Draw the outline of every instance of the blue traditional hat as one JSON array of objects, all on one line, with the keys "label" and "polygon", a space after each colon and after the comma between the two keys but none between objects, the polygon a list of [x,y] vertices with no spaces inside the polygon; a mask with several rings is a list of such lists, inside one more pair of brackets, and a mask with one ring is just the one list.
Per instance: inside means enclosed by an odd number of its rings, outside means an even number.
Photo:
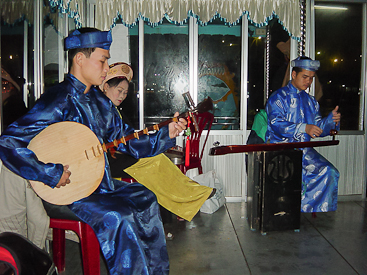
[{"label": "blue traditional hat", "polygon": [[112,42],[112,38],[111,31],[97,31],[91,32],[81,33],[77,30],[74,30],[69,36],[65,38],[65,50],[75,49],[80,48],[101,48],[107,50],[109,50]]},{"label": "blue traditional hat", "polygon": [[320,66],[320,62],[317,60],[305,59],[301,59],[301,57],[299,57],[291,61],[291,65],[292,67],[296,67],[308,70],[309,71],[316,71],[318,70]]}]

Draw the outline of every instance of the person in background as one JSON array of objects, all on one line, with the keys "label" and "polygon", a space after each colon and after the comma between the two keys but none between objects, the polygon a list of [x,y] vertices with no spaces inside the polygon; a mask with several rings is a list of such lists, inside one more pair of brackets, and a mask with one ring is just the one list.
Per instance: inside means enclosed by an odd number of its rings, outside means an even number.
[{"label": "person in background", "polygon": [[[17,233],[29,239],[34,244],[40,248],[44,248],[46,238],[49,226],[49,218],[38,196],[34,193],[27,180],[13,173],[3,165],[0,158],[0,233],[5,232],[12,232]],[[22,98],[20,86],[10,75],[4,68],[1,69],[2,81],[2,104],[3,126],[2,130],[6,129],[9,125],[28,111]]]},{"label": "person in background", "polygon": [[[148,158],[136,159],[129,155],[117,151],[112,153],[108,152],[107,155],[111,170],[112,177],[117,178],[135,178],[146,187],[155,193],[160,204],[165,208],[176,215],[189,221],[196,215],[202,205],[208,198],[213,196],[216,190],[205,186],[202,186],[196,182],[185,176],[177,166],[173,164],[171,160],[163,154]],[[100,86],[101,91],[109,98],[116,107],[120,105],[127,97],[130,82],[133,76],[133,72],[130,66],[125,63],[116,63],[111,65],[106,78]],[[124,122],[126,118],[125,114],[122,118]]]},{"label": "person in background", "polygon": [[[106,77],[109,70],[108,61],[110,57],[109,49],[112,42],[111,31],[103,32],[93,28],[83,28],[73,31],[65,40],[65,49],[68,50],[69,72],[64,81],[49,89],[39,98],[35,105],[27,114],[10,125],[0,137],[0,157],[4,166],[24,179],[40,181],[54,188],[61,188],[70,183],[70,171],[67,163],[44,163],[38,160],[36,155],[27,148],[28,143],[39,133],[51,124],[64,121],[73,121],[83,124],[91,129],[102,143],[108,143],[134,132],[133,128],[123,122],[113,103],[101,93],[98,87]],[[103,179],[94,193],[67,206],[80,219],[91,226],[96,234],[110,274],[168,274],[170,269],[163,226],[159,213],[159,207],[155,194],[141,184],[123,182],[112,178],[108,161],[106,160]],[[174,146],[176,138],[186,127],[186,120],[181,119],[162,128],[155,134],[147,135],[118,146],[117,150],[138,158],[155,156]]]},{"label": "person in background", "polygon": [[[272,93],[267,102],[266,107],[266,111],[268,118],[268,125],[265,140],[266,142],[275,143],[282,142],[286,143],[295,142],[306,142],[318,137],[323,137],[329,135],[332,129],[340,130],[340,120],[341,116],[338,110],[338,106],[325,118],[321,117],[318,103],[313,96],[309,95],[306,91],[311,85],[316,72],[320,65],[319,61],[314,61],[307,57],[299,57],[292,61],[292,80],[284,87]],[[302,191],[301,212],[320,212],[335,211],[337,208],[337,201],[339,172],[336,168],[313,148],[303,148],[302,168]]]},{"label": "person in background", "polygon": [[22,98],[21,89],[17,82],[2,68],[1,70],[2,82],[2,105],[3,125],[3,129],[5,129],[13,122],[17,119],[25,114],[28,110]]}]

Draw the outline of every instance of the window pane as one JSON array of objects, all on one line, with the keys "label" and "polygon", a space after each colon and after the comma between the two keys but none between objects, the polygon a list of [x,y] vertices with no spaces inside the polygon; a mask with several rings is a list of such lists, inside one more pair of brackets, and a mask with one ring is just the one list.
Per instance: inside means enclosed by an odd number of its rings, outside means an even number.
[{"label": "window pane", "polygon": [[[21,21],[11,26],[2,23],[1,28],[1,50],[2,88],[2,110],[3,130],[27,111],[26,107],[29,103],[29,97],[28,88],[24,89],[24,85],[28,79],[28,83],[32,83],[33,75],[33,65],[28,70],[28,75],[24,76],[23,68],[27,65],[27,60],[23,52],[27,52],[29,57],[33,56],[33,27],[29,26],[27,21]],[[27,45],[24,45],[24,37],[28,37],[28,41]],[[30,57],[29,64],[34,64]],[[28,32],[28,36],[24,35]],[[30,89],[33,86],[29,86]]]},{"label": "window pane", "polygon": [[[361,46],[362,40],[361,36],[362,30],[362,4],[342,4],[318,1],[315,6],[316,57],[321,62],[321,66],[317,73],[322,87],[322,96],[319,100],[322,115],[325,116],[338,105],[342,115],[341,124],[341,130],[359,130],[359,118],[361,62],[361,57],[362,51]],[[317,6],[337,7],[344,9],[328,9]]]},{"label": "window pane", "polygon": [[188,25],[177,26],[164,20],[163,24],[153,28],[145,24],[144,33],[144,68],[145,80],[144,101],[145,123],[148,126],[168,119],[177,111],[181,113],[185,111],[186,107],[182,93],[189,91],[189,72],[188,53],[189,49],[188,40]]},{"label": "window pane", "polygon": [[47,16],[44,22],[44,91],[58,83],[59,83],[59,59],[60,59],[59,55],[60,51],[59,47],[62,46],[61,51],[63,54],[63,44],[58,43],[62,39],[55,29],[56,25],[55,27]]},{"label": "window pane", "polygon": [[253,123],[254,117],[259,110],[260,109],[264,109],[265,91],[264,83],[265,79],[265,57],[266,35],[266,27],[261,28],[257,28],[254,26],[249,24],[249,33],[248,64],[248,85],[247,112],[247,129],[251,129]]},{"label": "window pane", "polygon": [[118,108],[122,108],[123,113],[127,116],[132,125],[135,129],[139,129],[139,102],[137,94],[139,90],[139,45],[138,32],[139,28],[138,24],[133,27],[129,29],[129,38],[130,48],[129,46],[130,54],[131,66],[133,70],[133,78],[130,83],[128,95],[126,99],[122,103]]},{"label": "window pane", "polygon": [[278,21],[278,19],[274,19],[269,22],[268,26],[270,35],[269,48],[269,97],[272,92],[277,90],[286,85],[290,79],[290,75],[288,70],[289,66],[290,56],[290,41],[291,39],[287,31],[284,30],[282,25]]},{"label": "window pane", "polygon": [[241,68],[241,21],[235,26],[230,27],[225,25],[221,20],[217,19],[205,26],[199,26],[198,61],[198,71],[199,75],[198,79],[198,102],[209,96],[214,100],[214,114],[215,118],[212,129],[240,129],[240,118]]}]

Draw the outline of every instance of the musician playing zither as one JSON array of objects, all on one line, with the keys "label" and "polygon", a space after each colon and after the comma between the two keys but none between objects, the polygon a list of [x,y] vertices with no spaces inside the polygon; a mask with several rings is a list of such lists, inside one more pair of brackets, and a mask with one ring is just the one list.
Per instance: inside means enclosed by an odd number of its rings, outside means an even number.
[{"label": "musician playing zither", "polygon": [[[142,158],[138,160],[126,154],[117,151],[113,155],[108,152],[107,155],[110,165],[111,173],[114,178],[128,178],[133,177],[150,190],[154,192],[157,197],[159,204],[178,216],[187,220],[191,221],[207,198],[215,193],[214,189],[208,187],[199,185],[198,183],[185,176],[171,160],[163,154],[147,158]],[[125,63],[117,63],[111,65],[108,73],[100,88],[105,95],[112,101],[115,106],[119,106],[126,98],[128,93],[129,83],[133,76],[133,72],[130,66]],[[127,118],[123,113],[122,120],[126,123]]]},{"label": "musician playing zither", "polygon": [[[294,142],[305,142],[309,141],[313,138],[327,136],[332,129],[340,129],[340,120],[341,116],[338,110],[338,106],[325,118],[321,117],[318,103],[314,97],[305,92],[311,85],[316,72],[320,65],[319,61],[315,61],[305,57],[299,57],[292,61],[292,80],[284,87],[274,92],[269,98],[266,106],[266,110],[268,117],[268,124],[266,136],[266,141],[272,143],[283,142],[287,143]],[[336,168],[313,148],[304,148],[302,163],[303,168],[302,175],[302,191],[301,212],[320,212],[335,211],[337,208],[337,198],[339,173]]]},{"label": "musician playing zither", "polygon": [[[106,77],[109,67],[107,62],[110,57],[109,49],[112,41],[111,32],[104,32],[94,29],[81,29],[73,31],[65,40],[65,46],[68,53],[70,68],[69,72],[64,81],[45,92],[36,103],[32,110],[9,126],[0,138],[0,157],[6,167],[15,173],[26,179],[40,181],[52,187],[57,187],[68,184],[70,173],[67,164],[43,163],[38,160],[34,153],[26,147],[34,136],[51,124],[63,121],[74,121],[84,124],[92,130],[101,142],[109,142],[135,132],[133,128],[123,123],[114,105],[96,86],[100,85]],[[159,214],[159,207],[155,194],[139,183],[128,183],[113,179],[106,160],[105,172],[101,183],[95,192],[88,197],[69,205],[74,214],[93,228],[100,243],[110,274],[151,274],[156,273],[169,274],[169,265],[163,226]],[[131,140],[125,145],[120,143],[118,150],[132,155],[136,158],[149,157],[159,154],[175,145],[175,138],[184,129],[187,122],[183,119],[161,128],[156,134],[142,136],[138,139]]]}]

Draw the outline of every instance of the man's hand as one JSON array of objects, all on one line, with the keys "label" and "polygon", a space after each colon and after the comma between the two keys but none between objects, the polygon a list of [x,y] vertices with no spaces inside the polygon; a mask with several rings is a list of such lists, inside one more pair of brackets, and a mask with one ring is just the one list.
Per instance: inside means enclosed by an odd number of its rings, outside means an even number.
[{"label": "man's hand", "polygon": [[66,165],[65,164],[63,173],[57,185],[56,184],[56,188],[60,188],[61,186],[65,186],[65,185],[70,183],[70,179],[69,178],[71,174],[72,173],[68,170],[69,166],[70,165]]},{"label": "man's hand", "polygon": [[322,129],[315,125],[309,124],[307,124],[305,130],[307,134],[311,136],[311,138],[315,138],[320,136],[322,133],[323,132]]},{"label": "man's hand", "polygon": [[336,127],[339,123],[341,118],[341,114],[338,112],[339,106],[336,106],[334,110],[332,112],[333,118],[332,116],[333,121],[336,123]]},{"label": "man's hand", "polygon": [[[184,118],[180,118],[178,122],[171,122],[169,125],[169,136],[171,139],[177,137],[182,131],[186,129],[187,122]],[[178,117],[179,115],[179,113],[177,111],[174,116],[174,117]]]}]

